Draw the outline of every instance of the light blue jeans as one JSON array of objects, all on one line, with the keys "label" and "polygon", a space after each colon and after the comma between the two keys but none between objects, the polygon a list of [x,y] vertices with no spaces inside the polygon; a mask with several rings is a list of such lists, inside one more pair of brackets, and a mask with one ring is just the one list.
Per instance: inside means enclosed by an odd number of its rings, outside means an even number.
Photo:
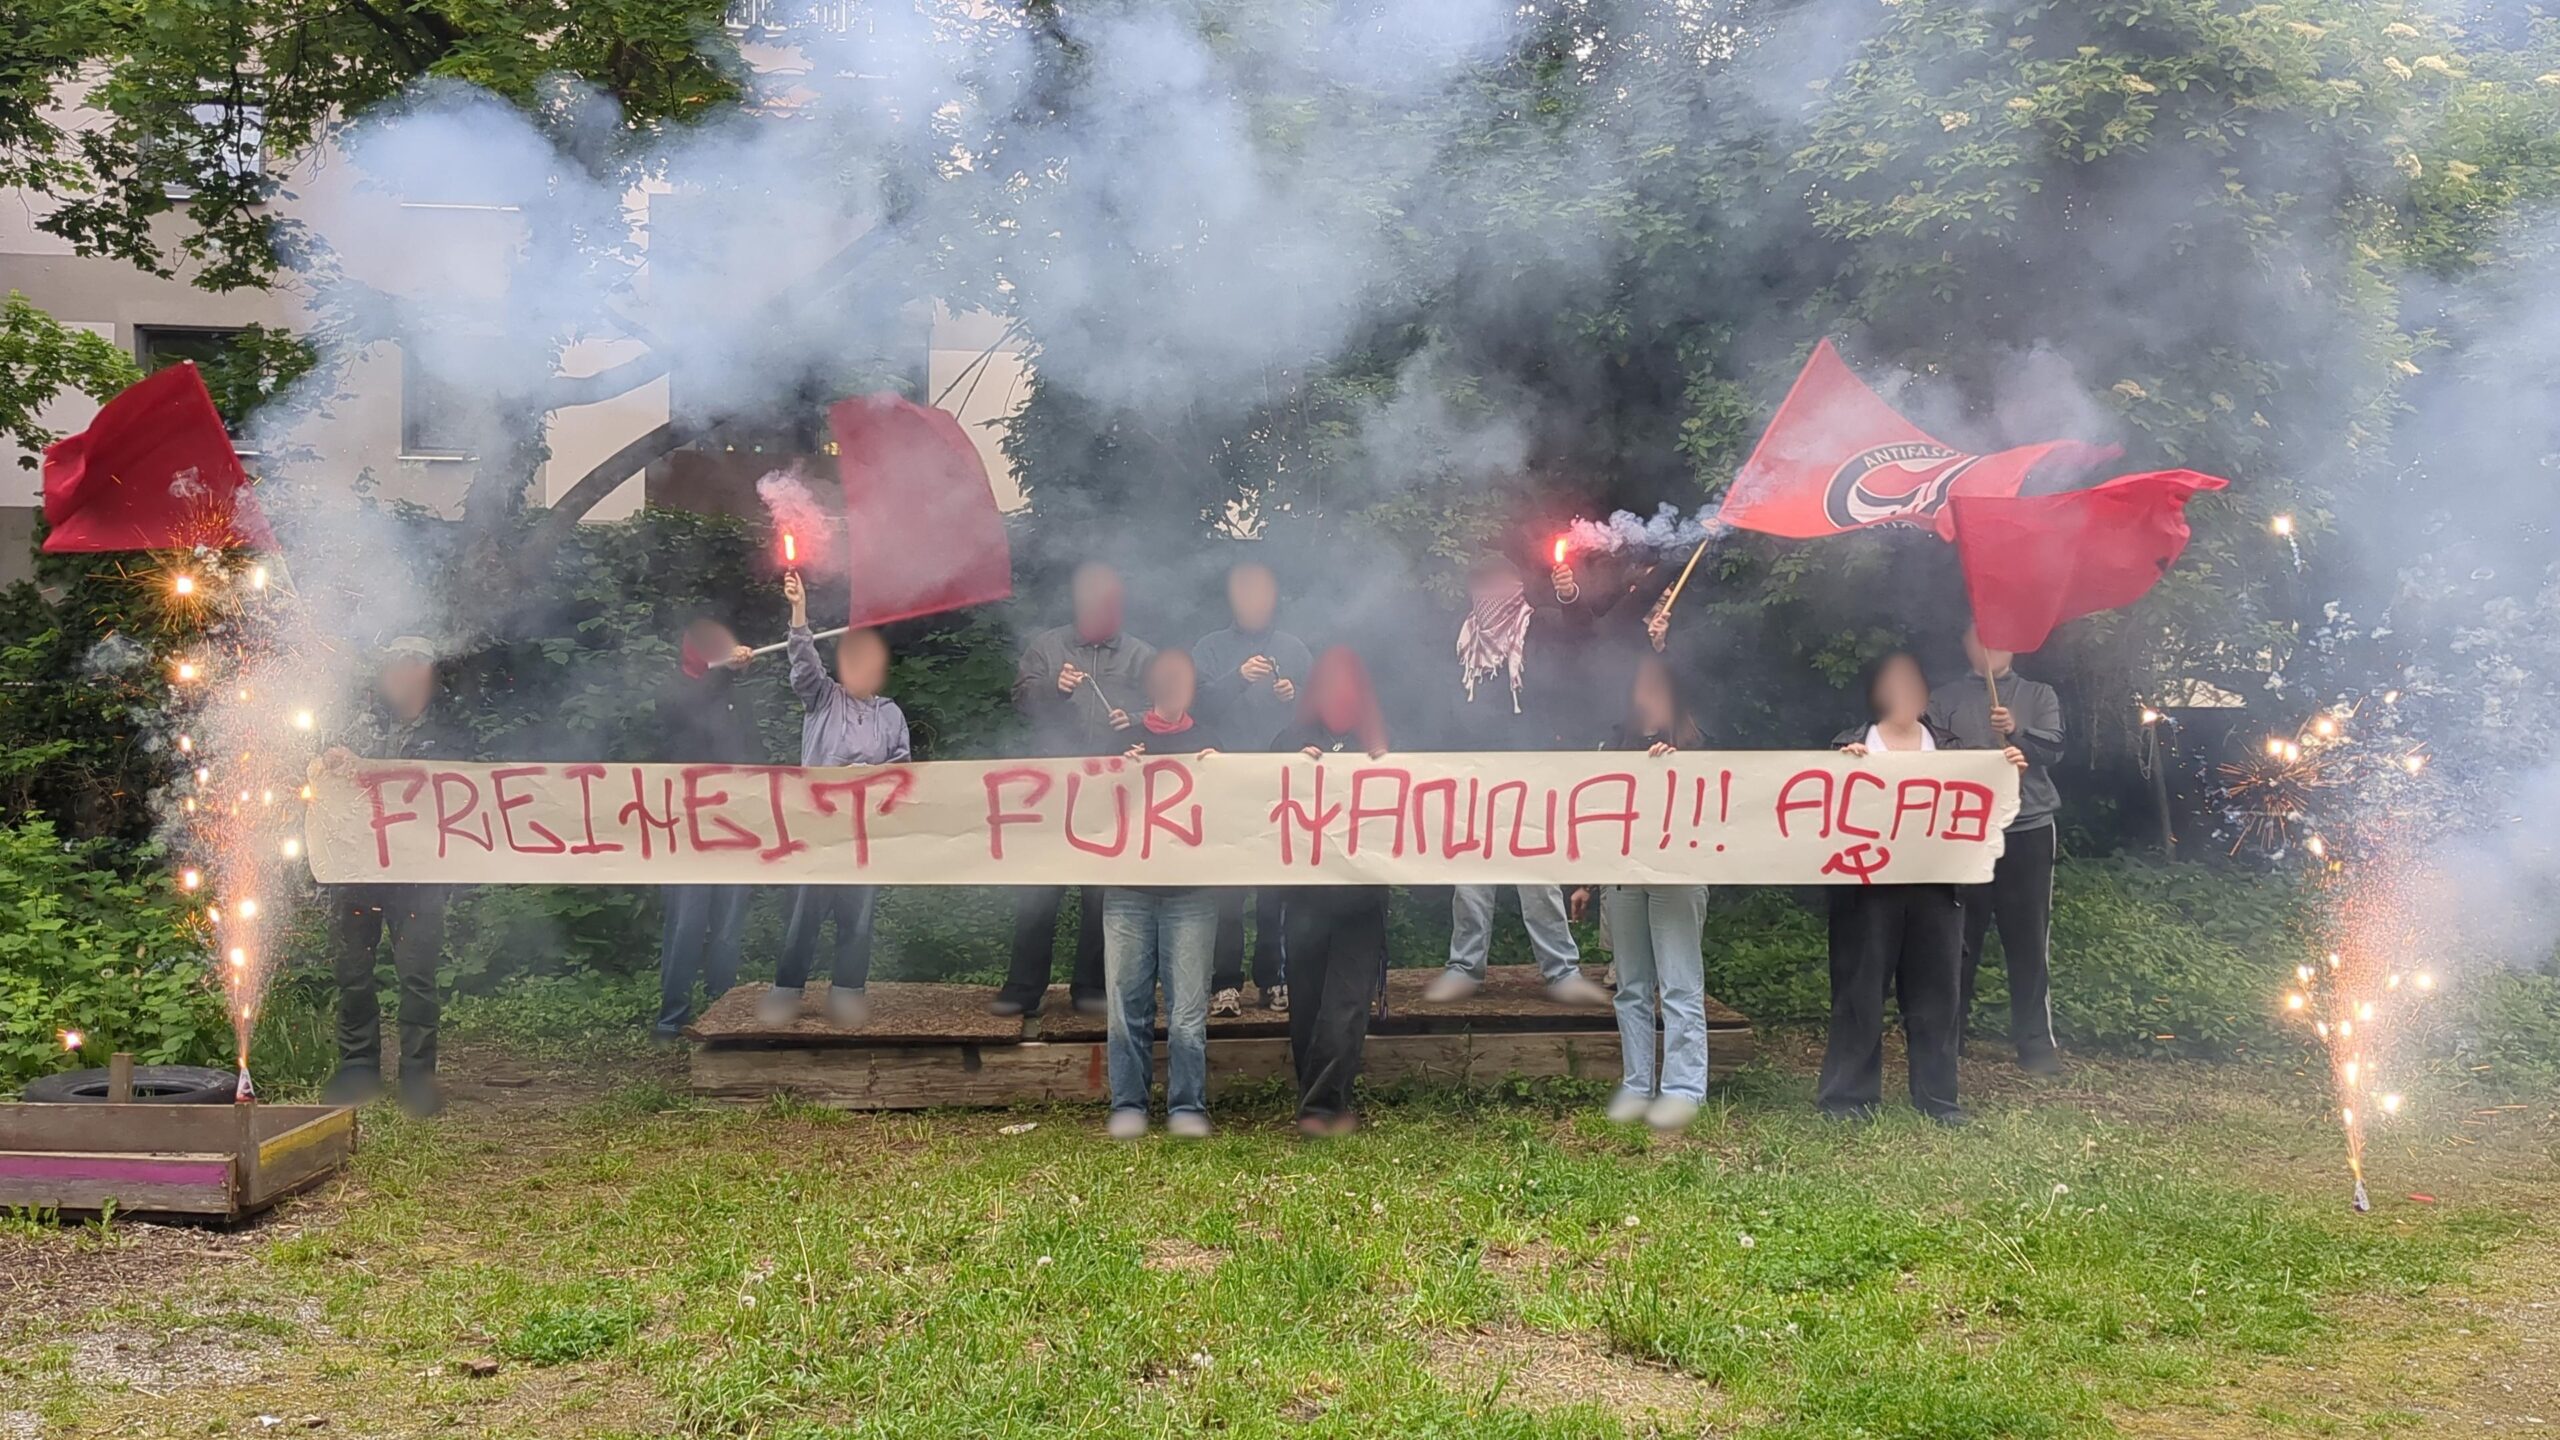
[{"label": "light blue jeans", "polygon": [[[1550,984],[1579,974],[1579,951],[1571,932],[1562,891],[1557,886],[1521,885],[1517,888],[1523,920],[1542,975]],[[1448,968],[1481,980],[1486,975],[1496,901],[1495,886],[1456,886],[1454,892]]]},{"label": "light blue jeans", "polygon": [[[1701,933],[1707,886],[1607,886],[1602,893],[1615,960],[1615,1011],[1622,1041],[1624,1091],[1650,1099],[1658,1094],[1702,1102],[1707,1078],[1708,1041],[1704,1003]],[[1659,1071],[1656,1064],[1656,1020],[1661,1027]]]},{"label": "light blue jeans", "polygon": [[1167,1112],[1205,1112],[1207,1018],[1217,930],[1218,891],[1203,886],[1159,895],[1117,886],[1102,892],[1105,988],[1109,998],[1106,1052],[1111,1108],[1147,1110],[1153,1073],[1153,1041],[1159,981],[1164,991],[1168,1054]]}]

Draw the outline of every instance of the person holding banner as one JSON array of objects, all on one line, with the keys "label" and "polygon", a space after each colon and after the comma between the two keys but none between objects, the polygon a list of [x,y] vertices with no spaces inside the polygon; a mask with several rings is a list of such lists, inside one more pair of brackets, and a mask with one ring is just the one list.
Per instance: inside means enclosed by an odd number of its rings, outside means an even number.
[{"label": "person holding banner", "polygon": [[[909,728],[900,706],[879,693],[886,681],[890,655],[884,636],[874,628],[852,628],[837,639],[837,674],[831,679],[823,665],[807,620],[805,588],[797,571],[786,574],[784,589],[791,608],[788,642],[790,686],[803,705],[802,766],[887,765],[912,759]],[[870,1014],[866,991],[877,889],[868,885],[802,885],[795,893],[775,982],[759,1005],[759,1018],[767,1024],[788,1024],[799,1014],[821,927],[833,919],[836,949],[826,1004],[831,1022],[851,1029],[867,1024]]]},{"label": "person holding banner", "polygon": [[[387,933],[398,994],[399,1098],[403,1110],[424,1118],[440,1112],[444,1103],[437,1072],[440,1009],[436,973],[441,956],[449,886],[380,882],[329,887],[330,942],[337,993],[336,1037],[340,1060],[322,1095],[331,1104],[364,1104],[382,1094],[381,1020],[377,981],[380,947]],[[472,749],[467,731],[438,713],[435,648],[420,636],[401,636],[383,647],[375,692],[313,764],[315,770],[345,771],[359,760],[466,759]]]},{"label": "person holding banner", "polygon": [[1974,624],[1968,624],[1962,637],[1972,676],[1937,687],[1930,708],[1967,747],[2015,746],[2030,762],[2019,778],[2020,804],[1990,884],[1967,887],[1959,1018],[1972,1016],[1982,946],[1995,922],[2002,942],[2010,989],[2010,1036],[2021,1069],[2032,1075],[2057,1075],[2062,1069],[2050,1008],[2049,934],[2055,864],[2058,854],[2058,791],[2049,771],[2064,757],[2064,718],[2055,689],[2012,673],[2010,652],[1985,647]]},{"label": "person holding banner", "polygon": [[[1293,887],[1285,909],[1285,942],[1294,993],[1289,1014],[1291,1053],[1299,1091],[1298,1126],[1303,1135],[1320,1138],[1348,1134],[1358,1127],[1352,1098],[1375,994],[1383,983],[1387,958],[1388,887],[1382,886],[1310,886]],[[1385,755],[1388,744],[1386,727],[1364,665],[1348,647],[1334,647],[1315,659],[1296,722],[1274,741],[1276,750],[1297,750],[1313,761],[1332,754]]]},{"label": "person holding banner", "polygon": [[[1106,1132],[1114,1139],[1138,1139],[1147,1132],[1158,990],[1162,986],[1167,1040],[1167,1131],[1177,1138],[1207,1138],[1211,1129],[1206,1106],[1206,1043],[1220,891],[1209,887],[1110,886],[1102,892],[1105,982],[1110,998],[1106,1050],[1110,1105]],[[1140,720],[1145,739],[1129,746],[1130,759],[1195,750],[1202,760],[1214,754],[1208,734],[1192,714],[1198,675],[1189,653],[1169,648],[1155,653],[1145,671],[1150,707]]]},{"label": "person holding banner", "polygon": [[[679,646],[679,670],[657,702],[658,761],[677,763],[759,764],[767,760],[753,705],[733,682],[752,653],[721,620],[703,615],[685,627]],[[661,1003],[650,1033],[659,1043],[677,1043],[690,1016],[697,975],[715,999],[735,984],[752,890],[744,885],[680,885],[666,887],[660,961]]]},{"label": "person holding banner", "polygon": [[[1576,720],[1586,702],[1562,653],[1583,637],[1564,629],[1581,621],[1533,606],[1520,572],[1508,558],[1487,554],[1471,568],[1468,579],[1470,613],[1461,626],[1456,648],[1463,694],[1456,703],[1449,741],[1452,749],[1505,752],[1580,748],[1590,742],[1589,728]],[[1515,886],[1523,920],[1551,999],[1567,1004],[1597,1006],[1610,1003],[1609,993],[1582,975],[1561,886],[1524,884]],[[1464,999],[1481,987],[1488,963],[1497,890],[1491,885],[1454,886],[1448,967],[1424,989],[1425,1002],[1443,1003]],[[1558,607],[1571,607],[1583,598],[1570,569],[1559,563],[1550,579]]]},{"label": "person holding banner", "polygon": [[[1301,639],[1275,626],[1279,594],[1273,571],[1260,560],[1246,559],[1232,566],[1226,578],[1232,625],[1202,637],[1192,649],[1201,675],[1201,707],[1231,750],[1261,750],[1294,720],[1299,685],[1309,673],[1312,655]],[[1281,1012],[1289,1008],[1282,951],[1282,887],[1263,887],[1255,892],[1238,887],[1221,892],[1212,1015],[1240,1015],[1246,961],[1245,909],[1250,893],[1254,919],[1251,972],[1260,1005]]]},{"label": "person holding banner", "polygon": [[[1901,1008],[1907,1040],[1910,1095],[1916,1108],[1945,1126],[1968,1123],[1957,1101],[1958,1003],[1965,912],[1956,887],[1945,883],[1832,886],[1829,930],[1832,1007],[1826,1050],[1817,1084],[1817,1103],[1825,1115],[1843,1119],[1871,1119],[1880,1105],[1885,1001],[1890,988]],[[1833,744],[1850,755],[1963,748],[1960,739],[1928,716],[1929,690],[1917,658],[1898,649],[1878,658],[1865,687],[1871,720],[1837,734]],[[2004,747],[2003,755],[2023,772],[2028,760],[2016,747]]]},{"label": "person holding banner", "polygon": [[[1694,1121],[1705,1096],[1708,1052],[1702,940],[1706,885],[1600,886],[1617,981],[1614,1000],[1622,1047],[1622,1084],[1605,1112],[1612,1122],[1629,1125],[1641,1119],[1659,1131],[1680,1130]],[[1647,654],[1637,662],[1627,713],[1609,748],[1663,757],[1704,746],[1704,734],[1681,695],[1673,669],[1658,655]],[[1572,893],[1572,914],[1581,919],[1594,894],[1587,886]],[[1660,1064],[1655,1061],[1659,1026]]]},{"label": "person holding banner", "polygon": [[[1125,592],[1120,576],[1107,564],[1088,562],[1078,567],[1071,582],[1073,622],[1036,634],[1020,657],[1014,687],[1015,705],[1030,729],[1031,754],[1050,757],[1118,755],[1127,747],[1136,716],[1127,707],[1144,693],[1143,674],[1155,648],[1124,631]],[[1054,966],[1055,931],[1065,892],[1061,886],[1019,888],[1008,976],[989,1010],[1002,1017],[1037,1015]],[[1070,984],[1071,1001],[1080,1013],[1105,1014],[1100,890],[1089,886],[1080,892],[1080,920]]]}]

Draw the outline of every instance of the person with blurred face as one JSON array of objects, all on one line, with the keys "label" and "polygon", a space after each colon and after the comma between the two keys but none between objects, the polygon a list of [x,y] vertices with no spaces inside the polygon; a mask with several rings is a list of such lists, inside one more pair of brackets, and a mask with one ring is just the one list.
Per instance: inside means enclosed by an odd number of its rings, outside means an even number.
[{"label": "person with blurred face", "polygon": [[[1708,1049],[1701,933],[1708,891],[1705,885],[1601,886],[1599,891],[1615,961],[1615,1008],[1622,1041],[1622,1086],[1607,1106],[1608,1119],[1624,1125],[1641,1119],[1660,1131],[1683,1129],[1695,1119],[1706,1093]],[[1612,738],[1610,749],[1641,752],[1656,761],[1703,745],[1703,733],[1680,694],[1674,672],[1658,655],[1646,654],[1635,667],[1626,718]],[[1594,897],[1586,888],[1574,891],[1571,908],[1578,919]],[[1656,1062],[1657,1025],[1660,1031],[1660,1062]]]},{"label": "person with blurred face", "polygon": [[[1561,653],[1582,638],[1564,633],[1566,623],[1533,607],[1518,568],[1500,556],[1487,556],[1472,567],[1468,580],[1470,609],[1456,641],[1462,691],[1450,740],[1452,748],[1502,752],[1583,747],[1591,742],[1570,718],[1582,710],[1577,668],[1564,665]],[[1609,993],[1582,975],[1562,889],[1555,885],[1522,884],[1515,887],[1523,922],[1552,1000],[1591,1007],[1610,1003]],[[1454,886],[1448,967],[1424,989],[1426,1002],[1444,1003],[1465,999],[1483,984],[1489,957],[1498,887],[1487,885]],[[1578,601],[1581,595],[1558,581],[1555,591],[1560,602]]]},{"label": "person with blurred face", "polygon": [[[784,590],[792,609],[787,641],[790,686],[803,705],[802,766],[819,767],[904,763],[913,757],[908,725],[900,707],[882,695],[890,658],[886,640],[876,628],[851,628],[837,641],[837,676],[830,678],[822,663],[806,614],[806,594],[798,573],[786,575]],[[871,958],[876,888],[868,885],[803,885],[796,890],[774,985],[759,1005],[759,1018],[769,1025],[787,1024],[798,1015],[822,927],[832,920],[836,946],[827,1000],[830,1021],[847,1028],[859,1028],[871,1018],[866,989]]]},{"label": "person with blurred face", "polygon": [[[1311,654],[1301,639],[1277,627],[1278,585],[1271,569],[1261,561],[1247,559],[1228,570],[1227,593],[1233,623],[1200,639],[1192,651],[1201,675],[1200,708],[1217,728],[1226,748],[1247,751],[1266,749],[1279,731],[1294,722],[1299,686],[1309,674]],[[1279,1012],[1289,1008],[1282,940],[1284,887],[1263,887],[1256,892],[1234,887],[1221,892],[1216,966],[1211,1004],[1212,1015],[1241,1014],[1245,968],[1247,896],[1253,896],[1252,977],[1261,1006]]]},{"label": "person with blurred face", "polygon": [[[1166,1024],[1168,1133],[1180,1138],[1205,1138],[1211,1130],[1206,1104],[1206,1038],[1217,919],[1217,891],[1207,887],[1110,886],[1102,896],[1106,988],[1110,997],[1105,1047],[1111,1107],[1106,1130],[1115,1139],[1139,1139],[1148,1129],[1158,988],[1162,986]],[[1193,752],[1204,760],[1214,753],[1204,727],[1193,716],[1197,677],[1191,655],[1175,648],[1156,652],[1145,673],[1149,705],[1127,754],[1134,760]]]},{"label": "person with blurred face", "polygon": [[[1019,659],[1013,693],[1016,707],[1027,724],[1031,754],[1043,756],[1120,755],[1130,743],[1145,689],[1144,674],[1155,648],[1126,633],[1123,623],[1125,593],[1120,575],[1108,565],[1089,561],[1077,568],[1071,582],[1072,622],[1034,635]],[[1063,887],[1023,887],[1018,890],[1008,978],[989,1008],[997,1016],[1035,1016],[1042,1006],[1054,965],[1055,933],[1065,894]],[[1070,984],[1071,1001],[1081,1014],[1105,1014],[1100,888],[1087,886],[1079,892],[1079,926]]]},{"label": "person with blurred face", "polygon": [[[1358,1126],[1353,1096],[1374,997],[1383,986],[1387,953],[1388,888],[1383,886],[1308,885],[1291,887],[1284,918],[1293,993],[1289,1016],[1292,1061],[1299,1090],[1298,1125],[1311,1138],[1347,1134]],[[1385,755],[1389,737],[1365,668],[1354,651],[1337,646],[1315,659],[1296,721],[1275,740],[1275,748],[1298,751],[1314,762],[1333,755]]]},{"label": "person with blurred face", "polygon": [[[655,760],[662,763],[761,764],[767,759],[753,707],[734,681],[752,653],[721,620],[706,616],[691,621],[680,638],[678,672],[658,699]],[[661,1001],[651,1038],[676,1044],[690,1016],[697,976],[714,999],[735,985],[752,889],[742,885],[675,885],[662,888]]]},{"label": "person with blurred face", "polygon": [[[1964,918],[1956,886],[1939,884],[1830,886],[1830,963],[1833,1003],[1826,1051],[1817,1085],[1817,1101],[1825,1115],[1847,1119],[1871,1119],[1880,1104],[1885,1000],[1890,989],[1901,1009],[1907,1039],[1910,1095],[1916,1108],[1944,1125],[1962,1125],[1968,1119],[1957,1103],[1958,998]],[[1865,689],[1871,718],[1834,736],[1835,746],[1854,757],[1966,747],[1928,714],[1929,689],[1916,657],[1897,650],[1878,659]],[[2014,747],[2004,747],[2004,755],[2023,772],[2027,758]]]},{"label": "person with blurred face", "polygon": [[[323,1093],[332,1104],[364,1104],[383,1093],[381,1015],[376,976],[386,935],[395,976],[399,1049],[398,1090],[403,1109],[422,1117],[440,1112],[444,1099],[437,1077],[440,1006],[436,980],[450,890],[440,885],[380,882],[326,887],[336,999],[337,1068]],[[434,646],[419,636],[401,636],[383,647],[373,696],[339,732],[314,767],[339,770],[365,760],[463,760],[472,754],[467,732],[438,714]]]},{"label": "person with blurred face", "polygon": [[1970,623],[1962,637],[1972,676],[1937,687],[1930,710],[1968,747],[2015,746],[2030,761],[2020,780],[2020,806],[1989,884],[1966,888],[1960,1016],[1969,1019],[1973,1011],[1977,974],[1985,939],[1996,923],[2003,949],[2010,991],[2010,1037],[2022,1070],[2048,1076],[2062,1071],[2050,1008],[2049,935],[2055,865],[2058,857],[2058,792],[2050,772],[2064,756],[2064,719],[2054,688],[2013,674],[2011,653],[1986,647]]}]

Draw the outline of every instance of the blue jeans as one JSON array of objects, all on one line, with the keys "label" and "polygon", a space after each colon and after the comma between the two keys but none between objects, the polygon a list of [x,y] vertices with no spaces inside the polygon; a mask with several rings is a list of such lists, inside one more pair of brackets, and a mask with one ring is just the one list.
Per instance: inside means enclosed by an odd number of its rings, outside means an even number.
[{"label": "blue jeans", "polygon": [[[1543,977],[1551,984],[1578,975],[1579,950],[1572,935],[1561,888],[1553,885],[1518,885],[1517,890],[1523,921]],[[1492,922],[1496,906],[1496,886],[1462,885],[1454,887],[1451,935],[1448,968],[1482,980],[1487,972]]]},{"label": "blue jeans", "polygon": [[833,987],[852,990],[865,989],[872,956],[876,886],[804,885],[795,892],[775,982],[777,988],[802,989],[809,976],[822,924],[831,916],[835,923],[835,955],[830,976]]},{"label": "blue jeans", "polygon": [[1102,892],[1105,985],[1108,1003],[1107,1068],[1112,1109],[1147,1109],[1153,1072],[1153,1041],[1159,980],[1164,990],[1168,1053],[1167,1112],[1205,1112],[1207,1016],[1217,928],[1218,892],[1205,886],[1160,894],[1116,886]]},{"label": "blue jeans", "polygon": [[[1615,1010],[1622,1042],[1624,1091],[1647,1098],[1659,1095],[1702,1101],[1707,1077],[1708,1041],[1704,1003],[1701,929],[1708,887],[1686,886],[1607,887],[1602,894],[1615,960]],[[1655,1054],[1657,1017],[1661,1028],[1661,1063],[1657,1074]]]},{"label": "blue jeans", "polygon": [[653,1028],[669,1037],[679,1032],[690,1017],[693,990],[698,974],[714,1000],[736,984],[751,894],[749,886],[678,885],[666,888],[661,953],[661,1005]]}]

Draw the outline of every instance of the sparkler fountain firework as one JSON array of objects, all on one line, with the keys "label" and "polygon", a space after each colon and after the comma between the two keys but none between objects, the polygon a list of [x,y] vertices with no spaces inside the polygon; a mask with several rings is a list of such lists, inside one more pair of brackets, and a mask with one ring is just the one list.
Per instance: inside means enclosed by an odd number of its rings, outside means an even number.
[{"label": "sparkler fountain firework", "polygon": [[300,803],[310,797],[305,775],[318,727],[317,712],[289,689],[309,671],[281,657],[325,651],[289,586],[273,583],[267,565],[237,552],[198,548],[170,566],[167,591],[181,618],[195,622],[197,636],[170,665],[170,716],[178,731],[174,748],[192,763],[173,784],[182,793],[169,846],[180,862],[173,879],[182,893],[206,901],[194,917],[222,986],[234,1037],[237,1101],[254,1099],[250,1045],[288,896],[302,883]]},{"label": "sparkler fountain firework", "polygon": [[2396,690],[2321,710],[2290,735],[2270,735],[2245,758],[2220,766],[2234,854],[2248,846],[2274,857],[2307,856],[2315,879],[2332,897],[2332,949],[2299,965],[2283,1003],[2286,1018],[2308,1025],[2328,1061],[2347,1156],[2353,1209],[2370,1210],[2363,1161],[2373,1116],[2397,1117],[2406,1100],[2385,1078],[2407,1012],[2433,995],[2436,977],[2423,961],[2429,936],[2419,922],[2412,866],[2433,816],[2444,813],[2423,747],[2399,733]]}]

